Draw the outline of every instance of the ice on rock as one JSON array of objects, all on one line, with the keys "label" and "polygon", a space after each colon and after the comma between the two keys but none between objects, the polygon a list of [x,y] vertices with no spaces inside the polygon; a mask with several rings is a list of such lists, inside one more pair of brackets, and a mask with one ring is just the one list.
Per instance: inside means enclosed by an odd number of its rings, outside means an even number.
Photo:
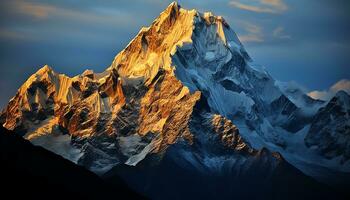
[{"label": "ice on rock", "polygon": [[83,153],[80,149],[75,147],[71,145],[71,139],[70,135],[62,133],[55,124],[56,124],[57,118],[48,119],[39,124],[26,134],[24,137],[29,140],[35,145],[44,147],[46,149],[56,153],[56,154],[60,155],[65,158],[74,162],[77,163],[79,159],[83,154]]},{"label": "ice on rock", "polygon": [[315,114],[320,107],[324,106],[325,102],[318,100],[313,99],[307,95],[307,93],[306,89],[301,86],[297,83],[292,81],[293,82],[285,82],[277,81],[276,80],[275,85],[280,88],[283,93],[298,107],[303,109],[303,112],[305,112],[305,114],[311,115]]},{"label": "ice on rock", "polygon": [[153,151],[155,147],[154,143],[156,142],[154,141],[152,141],[152,142],[148,144],[148,145],[143,148],[141,152],[137,154],[130,157],[129,158],[125,163],[126,164],[131,166],[135,166],[146,157],[149,153]]},{"label": "ice on rock", "polygon": [[[151,26],[142,28],[135,38],[117,55],[110,66],[103,73],[95,73],[89,70],[80,75],[72,77],[56,73],[47,65],[29,78],[10,102],[6,111],[1,117],[5,118],[3,126],[13,130],[27,130],[25,137],[34,143],[53,151],[98,173],[102,173],[121,163],[135,166],[151,153],[159,152],[185,139],[190,143],[195,138],[206,144],[190,151],[179,150],[175,157],[180,164],[194,166],[204,172],[208,170],[220,170],[223,166],[238,167],[245,162],[245,157],[240,157],[215,155],[211,150],[218,148],[217,143],[210,143],[210,136],[203,134],[210,130],[190,130],[189,124],[193,123],[193,109],[199,100],[203,101],[212,114],[218,114],[236,125],[244,141],[255,149],[265,148],[279,152],[289,161],[305,172],[310,172],[313,166],[328,167],[334,169],[345,169],[348,164],[341,167],[333,162],[340,160],[335,159],[330,163],[316,155],[313,150],[305,146],[304,141],[315,113],[320,112],[321,124],[328,120],[328,115],[321,113],[326,103],[309,98],[299,86],[274,81],[267,71],[253,62],[235,33],[223,18],[208,12],[203,14],[193,10],[185,10],[176,3],[172,4],[154,20]],[[350,104],[346,95],[340,92],[336,103],[345,110],[349,110]],[[52,133],[52,128],[59,125],[60,130],[67,131],[68,135]],[[303,125],[292,133],[287,129],[299,124]],[[338,113],[342,120],[347,122],[348,118]],[[336,115],[329,120],[334,124]],[[341,136],[339,141],[346,140],[345,136]],[[149,134],[153,135],[151,139],[147,138]],[[201,129],[202,125],[196,128]]]},{"label": "ice on rock", "polygon": [[337,92],[335,96],[337,99],[338,97],[338,101],[341,106],[342,107],[344,111],[350,110],[350,98],[349,93],[348,95],[345,91],[341,90],[342,91]]}]

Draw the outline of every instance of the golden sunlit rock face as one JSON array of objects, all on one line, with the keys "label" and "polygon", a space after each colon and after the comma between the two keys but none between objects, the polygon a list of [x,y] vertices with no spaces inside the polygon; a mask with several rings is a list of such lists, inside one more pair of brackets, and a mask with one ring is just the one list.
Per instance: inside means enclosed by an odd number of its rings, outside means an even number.
[{"label": "golden sunlit rock face", "polygon": [[[156,149],[164,147],[168,144],[173,144],[179,136],[191,140],[191,135],[187,126],[193,108],[200,95],[200,91],[192,94],[173,75],[166,71],[160,70],[156,79],[146,87],[142,82],[136,85],[130,84],[123,85],[123,79],[120,78],[116,70],[111,70],[102,83],[93,77],[85,75],[70,78],[56,73],[46,66],[44,72],[42,68],[26,82],[20,89],[17,94],[11,101],[4,113],[5,120],[4,127],[20,132],[29,133],[40,131],[42,124],[49,121],[50,126],[58,126],[66,131],[73,136],[84,137],[89,137],[99,134],[114,135],[119,133],[118,127],[122,126],[120,129],[131,124],[135,123],[132,131],[142,136],[149,134],[156,134],[158,139],[157,144],[159,145]],[[132,115],[126,116],[127,120],[123,120],[120,116],[126,110],[131,110]],[[34,135],[28,134],[25,136],[29,139],[35,138]],[[133,115],[138,117],[131,120]]]},{"label": "golden sunlit rock face", "polygon": [[176,49],[186,43],[191,43],[191,38],[193,30],[193,20],[197,12],[195,10],[189,11],[182,9],[175,3],[173,3],[164,11],[160,15],[152,24],[150,27],[142,28],[138,34],[121,53],[117,55],[112,64],[108,70],[114,69],[118,69],[119,74],[123,77],[128,78],[138,78],[143,79],[145,86],[149,85],[157,74],[160,68],[170,73],[174,72],[171,63],[171,55],[175,53]]},{"label": "golden sunlit rock face", "polygon": [[[339,93],[328,103],[311,99],[298,87],[290,87],[273,79],[267,71],[253,62],[236,34],[221,16],[216,16],[209,12],[201,13],[194,10],[185,10],[174,1],[147,27],[143,27],[131,42],[112,60],[110,65],[100,74],[88,69],[80,74],[73,77],[58,73],[46,65],[33,74],[20,88],[0,115],[0,124],[25,138],[35,145],[40,146],[92,171],[109,181],[120,175],[132,187],[153,199],[218,199],[247,198],[247,194],[254,193],[254,197],[261,198],[268,188],[284,186],[283,192],[288,190],[291,183],[290,178],[299,177],[296,185],[304,190],[304,185],[298,184],[309,179],[301,173],[328,181],[328,169],[332,181],[333,170],[340,178],[343,171],[349,169],[347,141],[350,96],[345,93]],[[327,161],[318,151],[326,151]]]},{"label": "golden sunlit rock face", "polygon": [[139,134],[144,135],[150,132],[155,133],[161,133],[162,147],[165,145],[174,143],[178,137],[183,137],[190,140],[192,136],[188,127],[188,123],[194,106],[196,102],[200,97],[200,91],[190,95],[189,89],[180,84],[182,83],[172,75],[163,72],[166,74],[161,74],[158,79],[154,81],[145,95],[141,100],[140,117]]},{"label": "golden sunlit rock face", "polygon": [[213,115],[212,120],[212,126],[214,130],[215,133],[219,134],[220,137],[225,146],[239,151],[240,150],[246,150],[250,152],[253,152],[253,148],[252,150],[243,140],[239,134],[237,127],[233,125],[231,121],[219,115]]},{"label": "golden sunlit rock face", "polygon": [[[176,68],[172,64],[172,56],[181,48],[192,43],[195,20],[203,21],[203,26],[207,26],[214,30],[214,35],[208,32],[208,37],[215,37],[213,41],[220,40],[220,44],[228,44],[222,26],[228,26],[222,17],[215,17],[210,13],[200,14],[194,10],[189,11],[181,8],[176,3],[172,3],[149,27],[143,28],[124,50],[117,55],[109,68],[101,73],[95,73],[88,69],[80,75],[70,77],[54,72],[49,66],[45,66],[27,80],[22,86],[1,115],[1,119],[4,127],[17,132],[33,142],[48,148],[52,144],[51,135],[56,136],[60,133],[69,137],[67,146],[72,146],[70,151],[74,152],[79,151],[82,155],[74,153],[74,161],[89,167],[100,164],[91,164],[96,159],[108,160],[112,162],[111,166],[122,162],[134,166],[148,154],[163,152],[170,146],[180,140],[192,144],[195,136],[190,126],[193,116],[194,109],[200,100],[202,95],[200,91],[191,92],[175,75]],[[219,137],[224,147],[235,151],[243,151],[252,154],[257,153],[242,140],[237,129],[231,121],[219,115],[213,115],[209,120],[208,129],[211,133],[213,138]],[[229,51],[218,52],[224,57]],[[69,154],[64,151],[63,155]]]},{"label": "golden sunlit rock face", "polygon": [[[152,153],[164,150],[167,146],[176,142],[178,138],[183,138],[191,144],[193,136],[188,126],[193,108],[201,95],[199,91],[192,93],[175,77],[171,57],[175,52],[177,48],[187,43],[191,43],[194,16],[199,14],[194,10],[188,11],[181,8],[176,3],[172,3],[148,28],[143,28],[139,33],[122,52],[118,54],[110,67],[104,73],[96,74],[89,70],[80,75],[71,78],[53,71],[49,66],[45,66],[27,80],[12,99],[2,114],[3,126],[9,129],[25,135],[30,140],[50,133],[55,128],[76,138],[85,139],[102,135],[114,139],[123,136],[136,134],[142,137],[152,137]],[[230,147],[233,135],[236,129],[232,129],[229,133],[223,133],[225,143]],[[234,144],[235,148],[240,145]],[[212,19],[213,15],[207,18]]]}]

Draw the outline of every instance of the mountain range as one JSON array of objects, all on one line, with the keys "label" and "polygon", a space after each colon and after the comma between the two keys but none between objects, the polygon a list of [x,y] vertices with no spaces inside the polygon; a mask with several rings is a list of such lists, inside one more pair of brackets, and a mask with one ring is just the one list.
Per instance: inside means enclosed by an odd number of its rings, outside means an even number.
[{"label": "mountain range", "polygon": [[195,10],[185,10],[174,1],[153,22],[149,27],[143,27],[133,40],[116,56],[111,64],[105,71],[98,73],[88,70],[74,77],[59,74],[46,65],[34,74],[22,85],[1,114],[0,119],[2,126],[25,138],[35,145],[40,146],[94,172],[104,179],[111,180],[120,175],[131,188],[153,199],[214,198],[246,197],[268,199],[280,199],[292,189],[296,192],[282,198],[332,198],[334,190],[346,188],[350,182],[350,95],[341,90],[328,102],[310,98],[299,86],[277,81],[265,70],[254,63],[237,36],[223,17],[214,15],[209,12],[201,13]]}]

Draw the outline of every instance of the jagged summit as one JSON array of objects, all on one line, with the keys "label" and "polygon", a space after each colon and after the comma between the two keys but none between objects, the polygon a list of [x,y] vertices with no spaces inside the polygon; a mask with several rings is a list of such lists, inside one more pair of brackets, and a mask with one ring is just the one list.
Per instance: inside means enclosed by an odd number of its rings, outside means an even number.
[{"label": "jagged summit", "polygon": [[[199,37],[193,33],[197,30],[203,29],[204,25],[211,27],[203,39],[207,46],[200,46],[203,51],[207,51],[204,48],[218,40],[226,46],[237,49],[247,58],[249,57],[235,34],[221,16],[217,17],[210,13],[201,14],[195,10],[186,10],[182,8],[176,3],[171,3],[154,21],[150,27],[142,28],[138,34],[128,45],[122,52],[117,55],[109,69],[113,68],[118,69],[119,74],[123,77],[132,78],[139,78],[144,80],[146,85],[150,83],[160,69],[173,73],[175,68],[172,62],[171,56],[175,54],[178,48],[187,48],[193,45],[193,39]],[[209,59],[215,59],[214,49],[205,56]],[[211,46],[210,48],[215,48],[215,46]]]},{"label": "jagged summit", "polygon": [[160,68],[171,72],[171,64],[170,55],[172,51],[176,50],[176,47],[181,45],[186,42],[191,42],[192,22],[195,11],[191,12],[183,9],[180,9],[177,3],[173,3],[164,11],[160,15],[152,24],[150,27],[144,28],[137,35],[122,52],[117,55],[110,68],[116,68],[121,75],[122,76],[130,78],[143,78],[146,83],[149,84]]},{"label": "jagged summit", "polygon": [[342,98],[349,98],[349,94],[343,90],[341,90],[337,92],[335,96],[335,97]]},{"label": "jagged summit", "polygon": [[179,11],[181,7],[176,1],[173,2],[168,5],[168,6],[160,15],[167,13],[169,15],[173,17],[177,17],[176,16]]},{"label": "jagged summit", "polygon": [[45,66],[38,70],[39,71],[35,74],[41,74],[51,71],[53,71],[51,67],[48,65],[43,65]]},{"label": "jagged summit", "polygon": [[[311,147],[317,146],[316,150],[317,149],[321,154],[330,159],[338,158],[345,166],[350,157],[350,96],[344,91],[339,91],[323,108],[319,109],[315,115],[310,127],[310,129],[305,139],[306,144]],[[350,168],[344,169],[350,171]]]},{"label": "jagged summit", "polygon": [[167,8],[172,7],[181,7],[178,3],[177,1],[174,1],[170,3]]},{"label": "jagged summit", "polygon": [[[67,133],[75,138],[73,146],[67,144],[71,139],[62,136],[58,146],[72,146],[64,151],[60,149],[53,150],[70,159],[96,171],[104,171],[119,163],[126,163],[134,166],[150,153],[162,152],[179,140],[184,140],[189,143],[193,143],[193,136],[189,122],[191,120],[194,107],[202,97],[201,87],[196,89],[187,80],[182,79],[183,61],[189,58],[179,58],[185,56],[193,56],[194,63],[200,69],[217,71],[236,56],[244,62],[246,53],[238,38],[221,17],[214,16],[210,13],[201,14],[194,10],[185,10],[176,3],[172,3],[154,21],[150,27],[142,29],[126,48],[117,55],[109,68],[101,74],[96,74],[92,71],[88,70],[74,77],[70,77],[54,72],[50,67],[45,66],[29,78],[9,104],[2,114],[3,126],[22,134],[36,144],[52,149],[50,143],[56,143],[56,137],[61,137],[59,133]],[[213,104],[212,98],[203,96],[203,100]],[[225,116],[221,116],[223,122],[227,120]],[[228,140],[235,143],[235,137]],[[96,157],[97,148],[101,154]],[[231,133],[235,133],[236,129],[232,128]]]},{"label": "jagged summit", "polygon": [[345,110],[349,110],[350,108],[350,95],[346,92],[342,90],[341,90],[337,92],[335,96],[336,99],[337,97],[337,101],[341,104],[344,109]]},{"label": "jagged summit", "polygon": [[[153,22],[149,27],[142,28],[136,36],[114,59],[109,68],[100,74],[87,70],[80,75],[70,77],[54,72],[50,67],[45,66],[27,80],[11,100],[1,115],[0,120],[3,126],[20,134],[33,143],[51,150],[99,174],[105,173],[115,166],[123,165],[136,166],[151,157],[156,157],[154,162],[161,162],[162,158],[170,156],[176,163],[201,172],[209,171],[220,174],[227,169],[240,169],[268,157],[274,165],[267,165],[268,169],[273,171],[281,159],[271,152],[277,151],[290,162],[306,155],[313,156],[315,151],[300,152],[299,147],[305,146],[304,138],[297,138],[309,131],[315,113],[304,113],[306,106],[318,108],[322,105],[304,98],[305,93],[301,90],[283,91],[266,71],[254,67],[248,54],[237,36],[224,19],[209,12],[204,13],[184,9],[175,2],[167,7]],[[328,160],[312,160],[313,166],[328,167]],[[297,160],[298,167],[307,173],[313,170],[303,168],[302,161]],[[327,121],[322,121],[316,125],[324,127]],[[257,153],[262,149],[270,150],[262,154]],[[296,103],[300,99],[308,104]],[[343,164],[340,169],[347,168]]]}]

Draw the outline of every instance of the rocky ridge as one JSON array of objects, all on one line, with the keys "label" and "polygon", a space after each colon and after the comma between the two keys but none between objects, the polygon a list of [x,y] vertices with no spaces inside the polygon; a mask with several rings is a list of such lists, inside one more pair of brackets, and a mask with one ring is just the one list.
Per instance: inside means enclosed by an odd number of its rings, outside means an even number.
[{"label": "rocky ridge", "polygon": [[[298,148],[305,145],[303,138],[294,143],[304,132],[310,132],[305,141],[308,146],[315,146],[313,126],[327,127],[327,122],[318,123],[316,111],[321,112],[323,103],[308,98],[304,92],[281,89],[280,85],[264,70],[255,67],[251,59],[240,41],[223,17],[215,16],[210,12],[200,13],[195,10],[185,10],[176,3],[171,3],[149,27],[142,28],[135,38],[115,58],[110,66],[103,73],[95,73],[89,70],[74,77],[56,73],[50,67],[45,66],[29,78],[22,86],[11,100],[1,115],[0,121],[3,126],[23,136],[34,144],[42,146],[101,175],[118,165],[136,166],[149,156],[161,158],[168,155],[182,159],[174,159],[185,166],[194,167],[202,172],[211,171],[220,173],[229,166],[232,169],[240,169],[264,155],[270,160],[269,170],[273,170],[280,163],[284,163],[283,154],[291,164],[304,155],[313,156],[315,151],[305,147],[306,153],[298,153]],[[329,158],[343,156],[344,158],[337,170],[350,172],[348,158],[342,151],[347,148],[346,142],[329,154]],[[328,158],[317,157],[323,160],[321,167],[329,167]],[[333,134],[341,135],[348,130],[346,126]],[[297,165],[300,170],[307,173],[303,165]],[[313,107],[311,112],[302,112],[309,107]],[[318,165],[318,160],[312,160],[313,164]],[[297,103],[301,98],[303,103]],[[347,122],[348,118],[341,118]]]}]

